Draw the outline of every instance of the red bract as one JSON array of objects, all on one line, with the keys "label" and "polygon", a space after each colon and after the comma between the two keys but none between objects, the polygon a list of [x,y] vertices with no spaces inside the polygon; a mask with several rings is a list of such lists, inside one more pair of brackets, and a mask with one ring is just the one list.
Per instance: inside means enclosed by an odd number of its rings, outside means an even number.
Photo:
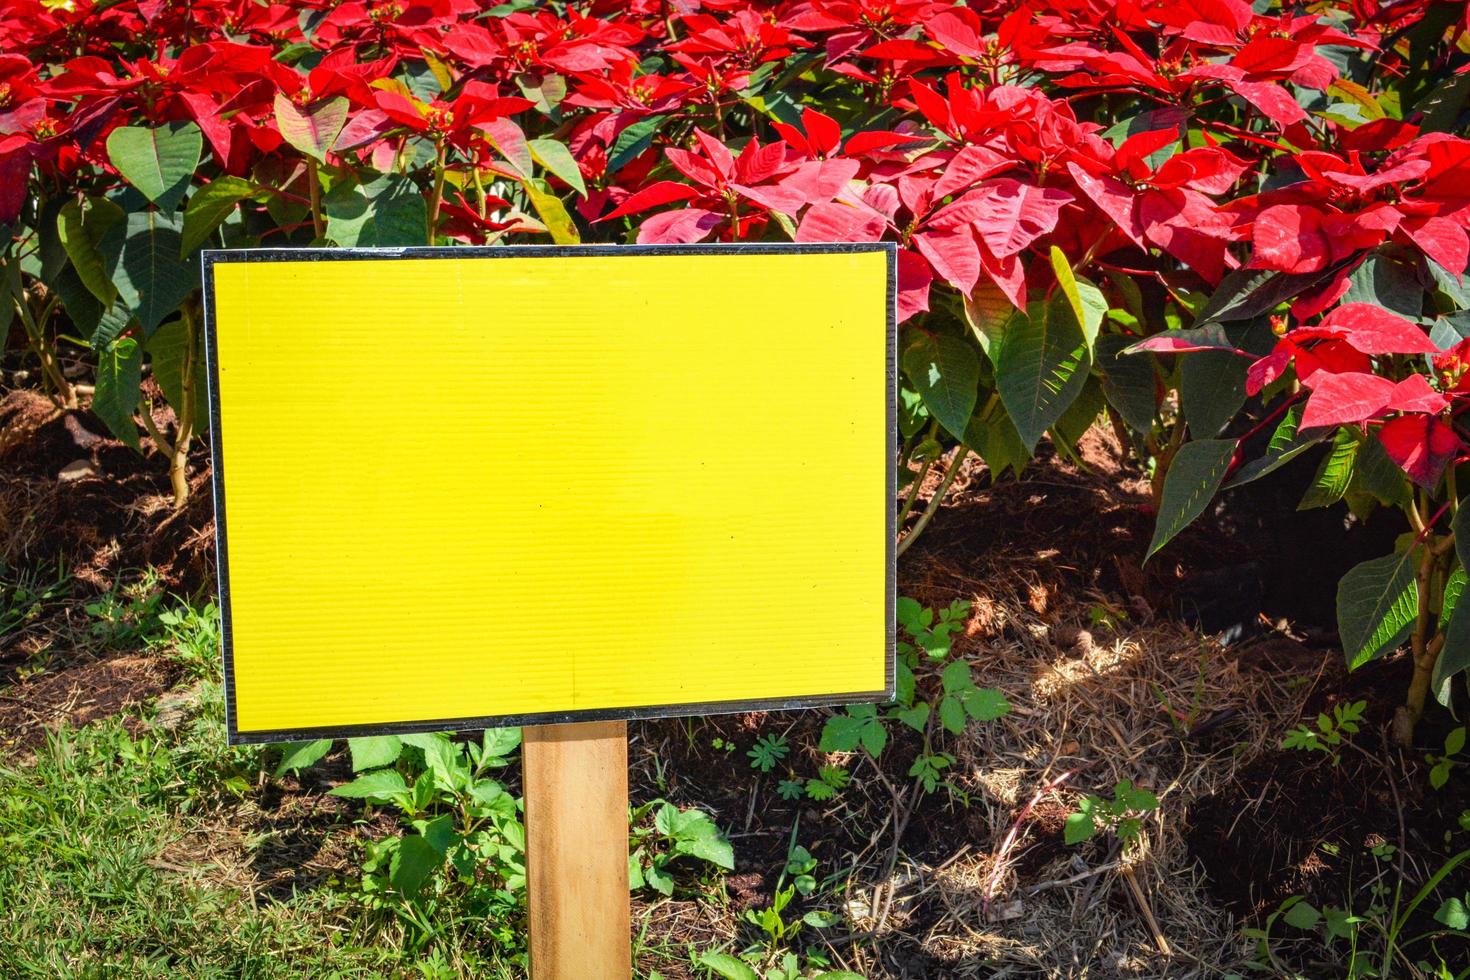
[{"label": "red bract", "polygon": [[[529,100],[519,97],[501,97],[493,85],[473,81],[466,84],[457,98],[447,102],[441,99],[426,103],[404,93],[380,89],[373,94],[375,104],[389,120],[411,133],[423,136],[436,143],[444,142],[464,150],[485,131],[497,131],[491,124],[505,116],[520,112],[533,105]],[[525,141],[514,126],[499,130],[502,140]]]},{"label": "red bract", "polygon": [[668,180],[658,182],[632,195],[602,220],[633,214],[676,201],[691,201],[688,207],[656,215],[643,221],[637,238],[640,243],[688,243],[700,241],[722,226],[727,237],[738,238],[750,232],[754,224],[764,224],[769,210],[793,216],[807,201],[804,193],[779,181],[796,169],[783,142],[763,146],[752,138],[738,157],[716,139],[698,129],[694,134],[699,153],[672,147],[665,152],[668,160],[691,184]]},{"label": "red bract", "polygon": [[1400,416],[1386,423],[1377,434],[1387,454],[1418,486],[1431,489],[1439,483],[1449,462],[1462,448],[1462,440],[1446,422],[1433,416],[1416,414]]}]

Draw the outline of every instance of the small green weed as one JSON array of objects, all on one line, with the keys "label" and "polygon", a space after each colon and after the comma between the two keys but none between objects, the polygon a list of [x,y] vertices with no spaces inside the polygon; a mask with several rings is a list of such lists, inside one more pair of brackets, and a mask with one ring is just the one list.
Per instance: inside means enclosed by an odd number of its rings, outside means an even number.
[{"label": "small green weed", "polygon": [[1125,851],[1136,844],[1142,829],[1143,817],[1159,808],[1159,800],[1153,793],[1135,786],[1128,780],[1121,780],[1115,786],[1112,800],[1094,794],[1087,796],[1080,802],[1078,810],[1067,817],[1064,828],[1064,841],[1070,845],[1080,844],[1105,830],[1114,833]]},{"label": "small green weed", "polygon": [[[520,729],[486,729],[476,741],[460,742],[443,733],[355,738],[346,741],[356,778],[330,791],[332,795],[393,808],[398,814],[404,833],[367,842],[356,895],[370,908],[389,910],[406,924],[409,949],[419,951],[445,932],[441,919],[448,911],[479,926],[480,933],[512,956],[519,956],[524,931],[525,837],[519,802],[491,773],[506,766],[520,743]],[[310,757],[326,751],[319,742],[288,746],[278,772],[316,761]]]},{"label": "small green weed", "polygon": [[809,960],[804,965],[796,954],[788,953],[782,955],[774,965],[763,967],[758,960],[753,963],[748,959],[721,952],[705,952],[698,957],[697,963],[707,969],[714,976],[731,980],[865,980],[861,975],[843,970],[829,970],[825,965]]},{"label": "small green weed", "polygon": [[121,577],[116,578],[109,590],[85,605],[85,611],[91,620],[90,631],[92,639],[100,646],[112,649],[134,646],[147,646],[157,641],[162,634],[159,618],[166,596],[156,572],[149,568],[135,581],[125,583]]},{"label": "small green weed", "polygon": [[[951,658],[953,635],[963,627],[971,606],[960,600],[937,612],[906,596],[897,602],[898,620],[907,638],[899,642],[895,701],[891,706],[854,705],[826,720],[818,748],[826,753],[863,751],[876,761],[891,742],[890,724],[898,723],[918,733],[922,744],[909,763],[908,774],[926,794],[947,785],[944,773],[954,762],[954,756],[936,746],[936,726],[954,737],[962,734],[970,723],[994,721],[1009,712],[1010,705],[1000,691],[976,686],[969,661]],[[782,781],[777,790],[786,799],[796,798],[798,785],[805,796],[820,802],[831,798],[851,780],[847,770],[825,765],[813,779]]]},{"label": "small green weed", "polygon": [[1351,703],[1334,705],[1331,714],[1324,712],[1317,717],[1315,730],[1302,723],[1288,733],[1282,741],[1282,749],[1322,752],[1332,759],[1332,765],[1340,765],[1341,757],[1338,749],[1345,741],[1346,736],[1358,733],[1366,708],[1366,701],[1359,700]]},{"label": "small green weed", "polygon": [[631,821],[631,852],[629,858],[630,887],[635,890],[646,886],[665,896],[672,896],[675,889],[675,872],[678,865],[699,862],[727,871],[734,868],[733,849],[713,820],[707,814],[695,809],[682,810],[664,800],[655,800],[633,810]]},{"label": "small green weed", "polygon": [[1431,765],[1429,780],[1433,788],[1441,789],[1448,783],[1452,769],[1463,761],[1458,758],[1465,748],[1467,731],[1466,727],[1460,725],[1447,733],[1443,745],[1443,755],[1430,754],[1427,758]]},{"label": "small green weed", "polygon": [[37,569],[27,568],[13,569],[0,562],[0,642],[41,617],[47,606],[65,599],[69,593],[71,579],[64,566],[58,565],[53,572],[47,573]]}]

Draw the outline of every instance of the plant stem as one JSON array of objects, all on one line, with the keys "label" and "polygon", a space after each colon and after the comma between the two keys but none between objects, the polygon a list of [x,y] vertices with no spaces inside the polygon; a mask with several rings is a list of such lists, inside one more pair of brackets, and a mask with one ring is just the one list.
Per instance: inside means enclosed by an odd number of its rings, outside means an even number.
[{"label": "plant stem", "polygon": [[[1418,612],[1411,640],[1414,670],[1404,703],[1396,713],[1392,724],[1395,740],[1406,747],[1411,743],[1414,730],[1422,717],[1435,666],[1444,643],[1443,623],[1432,636],[1429,629],[1430,603],[1437,582],[1442,582],[1449,565],[1449,553],[1425,543],[1423,556],[1416,571],[1415,584]],[[1410,506],[1422,534],[1437,518],[1438,514],[1427,522],[1423,521],[1415,504]]]},{"label": "plant stem", "polygon": [[[427,228],[428,244],[432,246],[435,242],[437,225],[441,209],[446,178],[446,170],[447,148],[442,139],[437,145],[436,159],[433,188],[429,206]],[[483,207],[483,191],[480,199]]]},{"label": "plant stem", "polygon": [[57,300],[55,296],[48,298],[38,318],[33,314],[29,304],[29,298],[23,291],[21,295],[12,298],[22,321],[29,345],[39,361],[43,375],[54,389],[59,407],[71,409],[78,406],[76,392],[61,369],[54,345],[45,334],[45,326],[56,306]]},{"label": "plant stem", "polygon": [[308,180],[309,202],[312,218],[313,229],[316,238],[321,239],[325,237],[325,225],[322,213],[321,200],[321,191],[317,160],[308,157]]},{"label": "plant stem", "polygon": [[145,401],[141,415],[145,429],[159,451],[169,457],[174,455],[173,445],[161,432],[152,418],[151,401]]},{"label": "plant stem", "polygon": [[481,173],[477,164],[471,168],[478,205],[478,215],[481,220],[485,220],[487,213],[487,209],[486,194]]},{"label": "plant stem", "polygon": [[[898,516],[897,523],[899,527],[903,526],[915,503],[922,484],[933,464],[935,458],[931,458],[923,463],[918,474],[914,478],[909,488],[903,505]],[[938,423],[936,419],[931,425],[923,441],[927,442],[934,439],[938,430]]]},{"label": "plant stem", "polygon": [[182,508],[188,499],[189,491],[187,476],[188,452],[193,432],[196,399],[198,395],[194,386],[194,368],[197,355],[198,326],[191,303],[186,303],[182,310],[185,330],[185,350],[181,363],[180,400],[175,437],[170,460],[170,478],[173,490],[175,509]]},{"label": "plant stem", "polygon": [[970,451],[968,447],[961,444],[956,450],[942,483],[936,491],[914,527],[897,545],[896,555],[902,555],[921,534],[937,511]]}]

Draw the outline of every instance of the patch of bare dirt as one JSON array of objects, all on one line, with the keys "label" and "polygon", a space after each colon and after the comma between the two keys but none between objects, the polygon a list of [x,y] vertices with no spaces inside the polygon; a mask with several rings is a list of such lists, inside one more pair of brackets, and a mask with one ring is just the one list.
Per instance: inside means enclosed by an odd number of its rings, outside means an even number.
[{"label": "patch of bare dirt", "polygon": [[64,565],[78,581],[98,592],[107,588],[120,572],[153,566],[170,587],[188,593],[210,584],[213,578],[213,516],[206,454],[196,450],[190,477],[192,495],[185,509],[174,509],[164,460],[143,439],[141,453],[112,437],[100,419],[86,409],[60,410],[36,391],[17,389],[0,398],[0,560],[12,566]]},{"label": "patch of bare dirt", "polygon": [[170,688],[177,679],[179,671],[163,658],[141,654],[130,654],[109,659],[91,660],[51,672],[43,673],[0,690],[0,753],[22,752],[40,743],[48,732],[63,724],[78,727],[96,719],[108,717],[145,701]]}]

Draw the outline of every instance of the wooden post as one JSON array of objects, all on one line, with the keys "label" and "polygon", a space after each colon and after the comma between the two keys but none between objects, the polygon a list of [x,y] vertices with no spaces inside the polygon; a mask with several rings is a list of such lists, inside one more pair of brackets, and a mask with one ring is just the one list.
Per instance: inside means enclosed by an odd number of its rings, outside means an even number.
[{"label": "wooden post", "polygon": [[629,980],[632,974],[627,845],[628,788],[626,722],[612,721],[525,727],[523,753],[529,904],[531,972],[534,980]]}]

